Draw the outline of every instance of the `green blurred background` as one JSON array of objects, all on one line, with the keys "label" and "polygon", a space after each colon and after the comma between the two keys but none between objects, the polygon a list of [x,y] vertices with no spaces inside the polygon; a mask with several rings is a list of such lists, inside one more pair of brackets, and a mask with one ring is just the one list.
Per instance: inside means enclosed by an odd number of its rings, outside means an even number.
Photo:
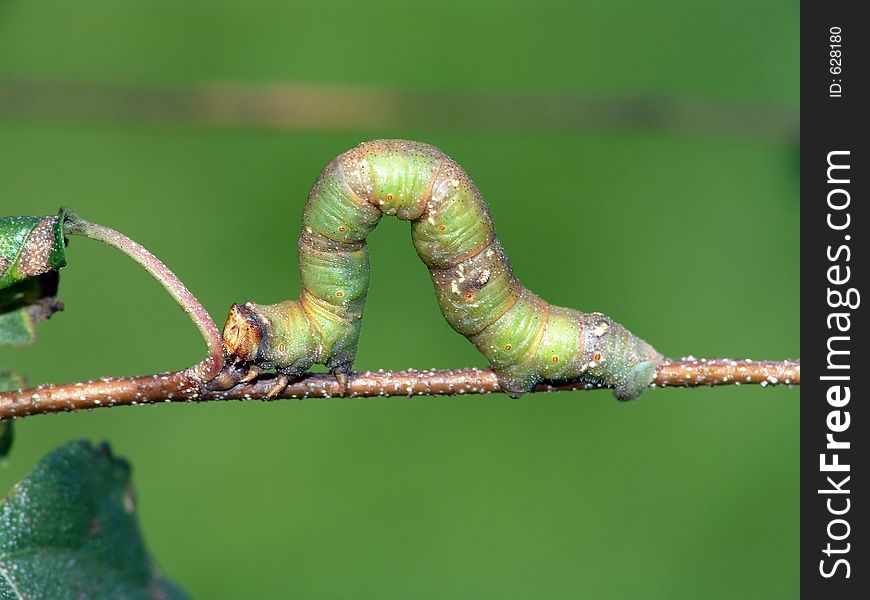
[{"label": "green blurred background", "polygon": [[[298,295],[295,242],[305,195],[322,167],[335,155],[367,138],[406,137],[436,144],[467,168],[492,207],[498,232],[523,283],[553,303],[606,312],[671,356],[741,356],[775,359],[799,357],[798,2],[790,1],[462,2],[215,0],[0,0],[0,213],[49,215],[61,204],[128,234],[166,260],[221,324],[231,301],[273,302]],[[30,418],[17,423],[16,447],[0,471],[0,488],[6,490],[51,449],[72,438],[106,439],[132,462],[145,538],[167,573],[197,598],[796,598],[798,591],[799,389],[746,387],[651,391],[623,405],[606,392],[476,397],[222,403],[129,408]],[[0,363],[18,369],[34,384],[178,369],[199,360],[204,347],[195,330],[160,287],[128,259],[96,243],[76,238],[61,278],[66,311],[42,326],[36,346],[0,350]],[[441,319],[427,273],[410,244],[407,224],[386,219],[371,240],[373,278],[357,369],[483,366],[482,357]]]}]

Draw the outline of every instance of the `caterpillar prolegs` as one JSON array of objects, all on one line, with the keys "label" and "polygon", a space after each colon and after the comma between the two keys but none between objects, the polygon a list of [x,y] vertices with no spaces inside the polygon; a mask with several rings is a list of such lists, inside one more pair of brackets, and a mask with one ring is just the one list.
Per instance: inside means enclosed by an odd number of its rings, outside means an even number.
[{"label": "caterpillar prolegs", "polygon": [[663,357],[648,344],[605,315],[549,305],[520,284],[496,235],[487,205],[465,171],[436,147],[412,141],[383,140],[367,142],[338,156],[325,167],[311,191],[304,209],[298,248],[302,289],[300,298],[269,305],[250,303],[233,305],[223,332],[224,350],[230,361],[248,370],[243,380],[251,379],[263,369],[275,368],[279,374],[272,392],[279,393],[291,378],[299,377],[314,364],[324,364],[346,384],[357,350],[370,273],[367,239],[385,213],[411,222],[412,239],[418,254],[429,270],[441,311],[451,326],[477,346],[494,370],[504,391],[515,397],[531,390],[540,380],[578,380],[614,386],[617,399],[634,399],[650,384]]}]

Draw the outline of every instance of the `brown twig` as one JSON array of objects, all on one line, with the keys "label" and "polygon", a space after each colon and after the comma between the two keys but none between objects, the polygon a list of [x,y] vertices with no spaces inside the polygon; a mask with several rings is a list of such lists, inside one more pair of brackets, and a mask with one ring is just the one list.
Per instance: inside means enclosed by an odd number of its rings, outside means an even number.
[{"label": "brown twig", "polygon": [[[263,399],[271,384],[271,379],[267,377],[223,391],[211,391],[189,370],[179,372],[128,378],[106,378],[95,381],[58,385],[45,385],[34,388],[0,393],[0,420],[39,414],[113,406],[178,402]],[[689,357],[663,363],[651,387],[693,387],[723,385],[758,384],[764,386],[781,384],[800,385],[800,361],[762,361],[719,359],[697,359]],[[346,397],[449,395],[492,393],[501,391],[493,371],[488,369],[445,370],[356,373],[351,379]],[[311,374],[291,384],[278,398],[283,399],[328,398],[340,396],[340,387],[332,375]],[[534,392],[546,392],[596,389],[605,386],[580,382],[562,382],[537,386]]]}]

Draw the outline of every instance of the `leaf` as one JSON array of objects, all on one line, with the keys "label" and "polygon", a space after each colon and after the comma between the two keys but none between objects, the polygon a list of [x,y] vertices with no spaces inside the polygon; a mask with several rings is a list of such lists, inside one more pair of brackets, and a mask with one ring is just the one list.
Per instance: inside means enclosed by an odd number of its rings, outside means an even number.
[{"label": "leaf", "polygon": [[54,313],[63,309],[63,305],[56,297],[59,276],[57,272],[51,272],[25,280],[4,289],[0,289],[0,344],[26,345],[36,340],[36,324],[51,317]]},{"label": "leaf", "polygon": [[107,444],[95,446],[84,440],[66,444],[44,457],[31,473],[14,487],[0,506],[0,599],[27,598],[43,598],[55,600],[94,598],[167,600],[189,598],[182,590],[167,580],[146,551],[135,515],[135,507],[129,463],[119,458],[114,458]]},{"label": "leaf", "polygon": [[58,279],[57,270],[66,264],[64,225],[67,213],[62,210],[58,215],[42,217],[0,217],[0,344],[25,345],[33,342],[36,336],[35,325],[63,308],[56,298]]},{"label": "leaf", "polygon": [[58,215],[41,217],[25,216],[0,217],[0,290],[19,282],[63,267],[66,263],[64,224],[66,213],[62,210]]},{"label": "leaf", "polygon": [[[0,459],[6,457],[10,450],[14,440],[13,420],[0,421]],[[22,377],[10,370],[0,368],[0,392],[5,391],[12,390],[24,387],[25,383]]]}]

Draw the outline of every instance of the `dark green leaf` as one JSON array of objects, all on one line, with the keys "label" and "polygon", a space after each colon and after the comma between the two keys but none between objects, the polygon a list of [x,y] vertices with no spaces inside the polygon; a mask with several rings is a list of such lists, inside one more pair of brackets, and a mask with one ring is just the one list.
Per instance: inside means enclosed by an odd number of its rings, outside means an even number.
[{"label": "dark green leaf", "polygon": [[0,344],[25,345],[34,342],[36,335],[36,324],[47,319],[55,312],[62,310],[63,305],[56,297],[58,282],[58,272],[53,271],[19,282],[0,291]]},{"label": "dark green leaf", "polygon": [[67,214],[62,209],[57,216],[33,217],[0,217],[0,344],[24,345],[34,342],[36,324],[48,318],[63,307],[56,297],[58,277],[57,270],[66,264],[64,225]]},{"label": "dark green leaf", "polygon": [[0,507],[0,598],[47,598],[58,600],[85,598],[140,599],[187,599],[186,593],[166,579],[146,551],[135,516],[135,504],[128,462],[112,456],[107,445],[94,446],[84,440],[67,444],[47,455],[26,478],[14,487]]},{"label": "dark green leaf", "polygon": [[[13,420],[0,421],[0,459],[8,455],[14,440]],[[0,392],[5,391],[12,390],[24,387],[25,383],[22,377],[10,370],[0,368]]]}]

